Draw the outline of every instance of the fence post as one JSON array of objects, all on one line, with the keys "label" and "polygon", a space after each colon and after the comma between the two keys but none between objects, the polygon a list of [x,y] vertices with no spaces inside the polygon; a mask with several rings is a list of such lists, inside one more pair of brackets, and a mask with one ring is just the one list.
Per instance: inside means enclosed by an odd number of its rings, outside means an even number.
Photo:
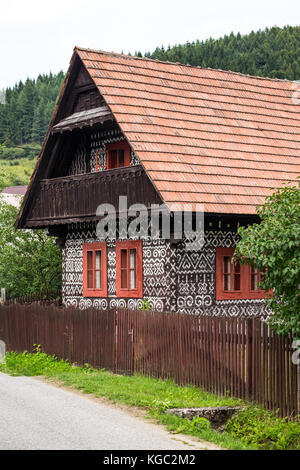
[{"label": "fence post", "polygon": [[298,363],[297,366],[297,414],[300,414],[300,363]]},{"label": "fence post", "polygon": [[183,361],[182,340],[182,326],[181,317],[178,313],[177,315],[178,321],[177,320],[178,336],[178,341],[179,355],[178,353],[179,361],[179,374],[178,381],[179,385],[182,385],[184,383],[183,376],[184,372]]},{"label": "fence post", "polygon": [[1,288],[1,303],[4,304],[5,304],[6,300],[6,292],[5,288]]},{"label": "fence post", "polygon": [[252,395],[252,389],[253,385],[252,383],[253,361],[253,324],[254,318],[249,318],[251,319],[247,319],[246,336],[246,393],[247,399],[250,399]]},{"label": "fence post", "polygon": [[114,323],[114,348],[113,355],[114,353],[113,362],[113,372],[116,373],[118,372],[117,368],[118,360],[118,337],[119,333],[118,328],[119,327],[118,322],[118,312],[116,308],[113,309]]}]

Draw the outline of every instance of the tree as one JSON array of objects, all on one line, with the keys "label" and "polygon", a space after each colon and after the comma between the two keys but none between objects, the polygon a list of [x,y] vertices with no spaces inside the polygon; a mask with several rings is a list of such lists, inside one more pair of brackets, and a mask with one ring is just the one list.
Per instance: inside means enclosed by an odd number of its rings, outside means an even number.
[{"label": "tree", "polygon": [[35,80],[27,79],[25,83],[19,82],[12,88],[7,88],[4,92],[0,89],[0,143],[4,143],[8,146],[17,145],[22,145],[33,141],[40,143],[45,135],[61,86],[64,76],[63,71],[57,74],[41,75]]},{"label": "tree", "polygon": [[260,286],[267,291],[273,290],[272,295],[267,301],[273,313],[270,318],[270,324],[281,334],[292,332],[294,336],[300,338],[300,181],[298,186],[286,185],[267,198],[265,204],[256,210],[262,222],[246,227],[240,227],[239,232],[241,239],[236,248],[235,257],[240,259],[244,263],[253,264],[262,271],[265,269],[265,274]]},{"label": "tree", "polygon": [[53,237],[47,237],[45,230],[16,230],[13,225],[19,209],[4,202],[0,196],[0,287],[5,287],[8,294],[11,297],[27,295],[45,290],[59,290],[61,287],[61,253]]}]

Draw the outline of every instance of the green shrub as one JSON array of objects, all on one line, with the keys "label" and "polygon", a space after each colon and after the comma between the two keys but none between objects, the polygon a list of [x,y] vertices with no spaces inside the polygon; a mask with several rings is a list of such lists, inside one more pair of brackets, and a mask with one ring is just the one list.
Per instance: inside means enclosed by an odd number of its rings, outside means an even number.
[{"label": "green shrub", "polygon": [[143,298],[142,301],[141,310],[152,310],[150,303],[147,298]]},{"label": "green shrub", "polygon": [[246,444],[254,445],[258,449],[275,450],[300,449],[300,424],[299,420],[291,421],[279,417],[261,407],[248,406],[229,421],[225,428],[225,431],[238,438]]},{"label": "green shrub", "polygon": [[10,147],[0,146],[0,159],[4,159],[13,160],[20,158],[24,158],[26,156],[26,152],[23,148],[19,147]]}]

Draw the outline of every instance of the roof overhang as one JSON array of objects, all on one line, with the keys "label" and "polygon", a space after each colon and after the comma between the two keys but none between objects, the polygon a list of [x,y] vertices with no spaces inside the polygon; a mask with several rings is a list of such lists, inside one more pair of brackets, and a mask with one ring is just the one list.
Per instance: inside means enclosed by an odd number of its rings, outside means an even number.
[{"label": "roof overhang", "polygon": [[60,133],[68,130],[70,131],[75,128],[80,129],[84,127],[88,127],[98,123],[102,124],[107,121],[113,121],[114,118],[108,107],[104,105],[100,107],[75,113],[63,119],[55,125],[53,127],[51,131],[53,133]]}]

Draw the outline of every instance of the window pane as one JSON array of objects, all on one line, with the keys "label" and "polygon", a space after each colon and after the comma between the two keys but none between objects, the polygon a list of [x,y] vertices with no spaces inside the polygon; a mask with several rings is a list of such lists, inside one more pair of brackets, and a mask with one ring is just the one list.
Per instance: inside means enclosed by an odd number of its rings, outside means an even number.
[{"label": "window pane", "polygon": [[114,150],[110,152],[110,168],[112,169],[117,167],[117,150]]},{"label": "window pane", "polygon": [[135,281],[135,270],[130,270],[130,289],[134,289],[136,288]]},{"label": "window pane", "polygon": [[258,290],[258,271],[252,264],[251,269],[251,290]]},{"label": "window pane", "polygon": [[136,251],[137,250],[134,249],[130,250],[130,289],[135,289],[136,287],[136,279],[135,281],[136,275]]},{"label": "window pane", "polygon": [[93,253],[92,251],[88,251],[87,254],[87,267],[88,271],[89,269],[93,269]]},{"label": "window pane", "polygon": [[224,257],[223,258],[223,290],[226,291],[230,291],[230,281],[231,263],[231,258],[227,256],[226,256]]},{"label": "window pane", "polygon": [[240,262],[238,261],[234,263],[234,273],[235,273],[239,274],[240,272]]},{"label": "window pane", "polygon": [[93,253],[92,251],[88,251],[87,254],[87,287],[91,289],[92,287],[93,289]]},{"label": "window pane", "polygon": [[101,272],[100,270],[96,270],[95,276],[96,284],[96,289],[100,289],[101,287]]},{"label": "window pane", "polygon": [[121,252],[121,269],[127,269],[127,250],[122,249]]},{"label": "window pane", "polygon": [[121,287],[122,289],[126,289],[127,287],[127,269],[121,269]]},{"label": "window pane", "polygon": [[223,290],[225,291],[229,291],[230,289],[230,275],[228,275],[224,274],[223,279]]},{"label": "window pane", "polygon": [[95,266],[96,270],[99,269],[101,269],[101,251],[96,251],[95,256]]},{"label": "window pane", "polygon": [[127,288],[127,251],[128,250],[125,249],[121,250],[121,288]]},{"label": "window pane", "polygon": [[93,287],[93,270],[88,270],[87,273],[87,287],[90,289],[94,288]]},{"label": "window pane", "polygon": [[233,290],[240,290],[240,262],[238,261],[234,263],[233,283]]},{"label": "window pane", "polygon": [[136,251],[137,250],[134,249],[130,250],[130,269],[135,269],[135,265],[136,265],[135,261],[136,255]]},{"label": "window pane", "polygon": [[96,251],[95,254],[95,270],[96,268],[95,275],[95,287],[96,289],[100,289],[101,287],[101,255],[102,255],[101,251]]},{"label": "window pane", "polygon": [[234,290],[240,290],[240,274],[234,274]]},{"label": "window pane", "polygon": [[119,167],[124,167],[124,150],[119,150]]},{"label": "window pane", "polygon": [[225,256],[223,259],[223,270],[224,274],[230,274],[231,270],[231,258],[229,256]]}]

